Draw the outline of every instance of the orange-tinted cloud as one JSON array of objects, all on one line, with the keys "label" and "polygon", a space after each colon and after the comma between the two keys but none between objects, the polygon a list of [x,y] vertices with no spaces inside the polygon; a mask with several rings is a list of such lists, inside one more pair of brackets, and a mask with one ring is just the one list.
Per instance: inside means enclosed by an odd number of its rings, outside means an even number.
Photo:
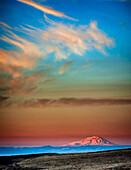
[{"label": "orange-tinted cloud", "polygon": [[63,18],[61,17],[67,18],[71,20],[75,20],[76,22],[76,19],[70,17],[61,12],[54,10],[49,7],[46,7],[38,4],[30,0],[16,0],[18,1],[29,5],[34,7],[39,10],[43,11],[44,13],[53,15],[59,17]]},{"label": "orange-tinted cloud", "polygon": [[[23,80],[25,76],[22,74],[24,74],[23,72],[28,69],[31,69],[37,65],[37,59],[44,56],[45,54],[44,52],[40,50],[40,47],[34,43],[28,41],[15,34],[14,32],[9,29],[4,29],[6,35],[2,35],[0,38],[2,40],[8,43],[17,47],[18,47],[18,50],[13,50],[9,51],[4,49],[0,49],[0,69],[2,73],[4,72],[8,73],[7,72],[12,76],[12,81],[14,81],[15,82],[13,86],[12,88],[12,84],[9,85],[11,85],[10,89],[15,89],[16,91],[17,87],[23,86],[22,85],[22,80],[24,81],[26,80]],[[6,24],[3,24],[5,27],[9,28],[11,27],[7,27]],[[19,82],[19,78],[21,78],[20,84]],[[15,81],[14,80],[15,78]]]},{"label": "orange-tinted cloud", "polygon": [[1,38],[0,36],[0,39],[6,42],[14,45],[19,47],[25,54],[33,57],[35,56],[40,57],[42,55],[44,55],[44,53],[40,51],[39,47],[35,44],[24,39],[20,37],[11,31],[9,30],[7,30],[8,36],[4,36],[4,34]]},{"label": "orange-tinted cloud", "polygon": [[12,74],[13,78],[16,78],[22,75],[20,68],[32,68],[30,67],[34,66],[34,62],[33,60],[29,60],[29,59],[25,54],[16,52],[15,51],[11,51],[0,49],[0,61],[1,65],[0,66],[1,72],[10,72],[8,73]]},{"label": "orange-tinted cloud", "polygon": [[10,87],[9,94],[13,94],[14,95],[16,94],[18,96],[27,95],[32,92],[32,91],[36,89],[36,87],[35,83],[37,83],[37,78],[34,80],[30,80],[29,82],[28,78],[21,78],[17,80],[14,80],[10,81]]},{"label": "orange-tinted cloud", "polygon": [[0,22],[0,26],[1,25],[10,29],[11,27],[7,24],[3,22]]},{"label": "orange-tinted cloud", "polygon": [[56,79],[52,78],[52,76],[48,75],[49,71],[48,69],[43,69],[39,70],[30,70],[29,72],[29,69],[27,74],[23,74],[22,77],[18,77],[17,79],[11,80],[10,81],[10,85],[9,94],[15,96],[28,96],[32,95],[33,96],[37,94],[41,94],[43,87],[44,89],[45,84],[49,84],[53,81]]}]

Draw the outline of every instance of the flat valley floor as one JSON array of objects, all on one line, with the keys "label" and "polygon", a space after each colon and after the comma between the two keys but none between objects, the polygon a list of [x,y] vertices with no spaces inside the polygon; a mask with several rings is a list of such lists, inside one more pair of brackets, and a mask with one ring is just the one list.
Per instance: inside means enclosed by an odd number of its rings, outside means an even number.
[{"label": "flat valley floor", "polygon": [[14,170],[18,169],[31,170],[44,169],[49,170],[47,169],[62,170],[70,170],[74,169],[89,170],[95,169],[93,170],[102,169],[117,169],[115,170],[122,169],[131,169],[131,149],[124,149],[126,150],[107,151],[92,153],[85,153],[65,154],[38,154],[19,156],[8,156],[0,157],[0,169],[5,170]]}]

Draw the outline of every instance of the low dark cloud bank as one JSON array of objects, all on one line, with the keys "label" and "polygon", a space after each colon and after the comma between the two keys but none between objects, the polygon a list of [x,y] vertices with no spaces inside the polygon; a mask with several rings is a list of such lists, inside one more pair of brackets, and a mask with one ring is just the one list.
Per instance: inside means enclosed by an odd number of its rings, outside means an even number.
[{"label": "low dark cloud bank", "polygon": [[82,98],[62,98],[58,99],[43,99],[31,100],[25,101],[21,104],[18,106],[29,107],[53,107],[70,106],[75,106],[92,105],[124,105],[131,104],[131,99],[98,99]]}]

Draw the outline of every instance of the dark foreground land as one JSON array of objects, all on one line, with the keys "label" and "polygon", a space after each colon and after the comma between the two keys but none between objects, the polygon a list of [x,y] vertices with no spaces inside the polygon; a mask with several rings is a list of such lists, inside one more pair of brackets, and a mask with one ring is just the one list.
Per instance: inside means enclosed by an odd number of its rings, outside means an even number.
[{"label": "dark foreground land", "polygon": [[31,169],[35,170],[40,169],[55,169],[53,170],[62,169],[60,170],[65,169],[69,170],[74,169],[81,169],[85,170],[98,169],[131,169],[131,149],[124,149],[126,150],[121,150],[107,151],[92,153],[85,153],[65,154],[41,154],[14,156],[8,156],[0,157],[0,169],[7,170],[13,170],[17,169],[21,170],[22,169],[27,170],[31,170]]}]

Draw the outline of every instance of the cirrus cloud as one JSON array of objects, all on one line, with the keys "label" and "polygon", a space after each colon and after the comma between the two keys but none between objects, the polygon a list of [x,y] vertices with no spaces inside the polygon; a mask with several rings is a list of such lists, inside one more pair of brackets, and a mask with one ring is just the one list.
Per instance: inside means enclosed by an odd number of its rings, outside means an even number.
[{"label": "cirrus cloud", "polygon": [[62,17],[72,20],[77,21],[77,20],[68,16],[61,12],[54,10],[49,7],[46,7],[42,5],[40,5],[30,0],[16,0],[18,1],[29,5],[32,6],[37,9],[42,11],[47,14],[49,14],[59,17],[63,18]]}]

